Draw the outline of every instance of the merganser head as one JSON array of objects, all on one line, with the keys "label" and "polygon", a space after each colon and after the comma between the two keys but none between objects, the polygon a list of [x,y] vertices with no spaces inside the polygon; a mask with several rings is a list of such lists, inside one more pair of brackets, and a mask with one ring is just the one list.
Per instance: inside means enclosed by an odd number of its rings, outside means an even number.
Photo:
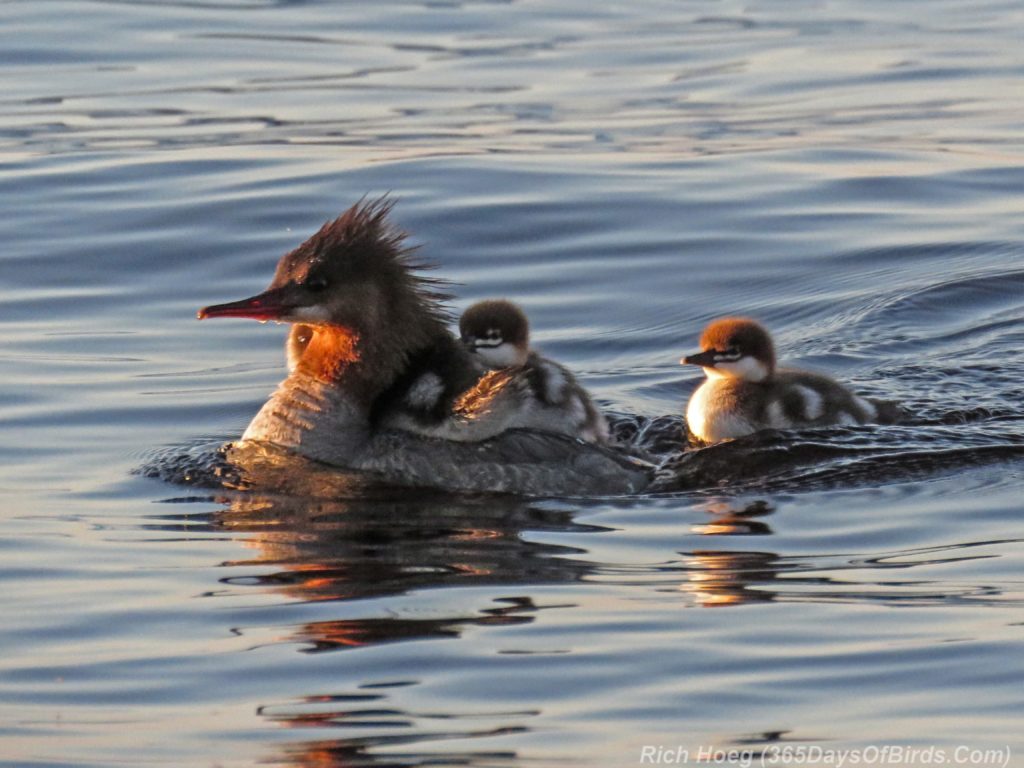
[{"label": "merganser head", "polygon": [[304,342],[311,347],[320,335],[346,336],[362,357],[372,353],[378,356],[377,365],[401,367],[404,357],[427,342],[450,319],[441,302],[448,296],[439,289],[445,282],[412,273],[429,266],[412,259],[412,250],[404,245],[406,234],[392,226],[387,217],[394,202],[385,198],[358,203],[279,260],[273,280],[266,291],[242,300],[199,309],[198,318],[239,317],[302,324],[311,328],[313,338]]},{"label": "merganser head", "polygon": [[776,362],[772,339],[765,328],[752,319],[740,317],[729,317],[713,321],[704,330],[700,340],[701,352],[681,358],[680,363],[700,365],[709,378],[728,377],[757,382],[763,380],[773,374]]},{"label": "merganser head", "polygon": [[529,353],[529,325],[527,317],[520,307],[508,300],[486,300],[472,305],[460,316],[459,327],[462,341],[481,361],[485,366],[496,369],[525,364]]}]

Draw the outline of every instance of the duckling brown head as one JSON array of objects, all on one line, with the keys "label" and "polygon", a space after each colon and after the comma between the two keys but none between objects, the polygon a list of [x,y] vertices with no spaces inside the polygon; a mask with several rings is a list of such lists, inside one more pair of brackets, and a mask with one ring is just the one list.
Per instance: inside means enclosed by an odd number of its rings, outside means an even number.
[{"label": "duckling brown head", "polygon": [[770,334],[761,324],[749,318],[739,317],[725,317],[711,322],[704,330],[700,340],[701,352],[683,358],[680,363],[700,365],[709,378],[720,377],[738,378],[750,381],[762,381],[774,373],[776,365],[774,346]]},{"label": "duckling brown head", "polygon": [[484,300],[471,306],[460,316],[459,325],[461,338],[466,347],[487,367],[495,369],[525,364],[529,353],[529,323],[526,315],[519,306],[508,300]]}]

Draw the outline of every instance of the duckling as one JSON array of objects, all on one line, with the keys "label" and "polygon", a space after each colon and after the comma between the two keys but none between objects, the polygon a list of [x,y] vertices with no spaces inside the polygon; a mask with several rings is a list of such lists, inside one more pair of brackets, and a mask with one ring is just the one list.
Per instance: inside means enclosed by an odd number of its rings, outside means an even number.
[{"label": "duckling", "polygon": [[496,372],[492,377],[497,381],[513,372],[518,377],[525,373],[517,407],[523,413],[536,413],[539,418],[535,427],[565,433],[575,432],[585,441],[603,444],[608,442],[609,431],[606,419],[597,408],[587,392],[568,369],[531,349],[528,318],[520,307],[509,300],[485,300],[470,306],[459,319],[459,328],[462,341],[484,366]]},{"label": "duckling", "polygon": [[681,358],[680,363],[702,366],[707,379],[692,395],[687,406],[686,417],[690,433],[701,442],[710,443],[743,436],[765,429],[789,429],[843,425],[854,425],[872,422],[891,423],[899,411],[894,404],[858,396],[827,376],[807,371],[777,368],[773,341],[767,330],[754,320],[742,317],[726,317],[712,322],[705,329],[700,339],[701,352]]}]

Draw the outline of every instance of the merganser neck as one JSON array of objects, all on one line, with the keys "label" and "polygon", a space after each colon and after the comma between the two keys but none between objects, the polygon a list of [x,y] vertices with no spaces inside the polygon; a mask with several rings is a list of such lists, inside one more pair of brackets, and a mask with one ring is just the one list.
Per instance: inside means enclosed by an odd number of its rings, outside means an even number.
[{"label": "merganser neck", "polygon": [[[401,379],[411,360],[434,348],[462,351],[444,328],[425,315],[416,322],[417,331],[400,336],[367,334],[363,336],[344,328],[327,325],[311,327],[311,335],[291,374],[282,382],[250,424],[241,439],[265,441],[297,451],[311,458],[330,463],[348,463],[370,437],[381,403]],[[423,340],[419,349],[409,347],[430,331],[434,324],[434,338]],[[464,353],[464,366],[451,366],[457,372],[469,366],[468,353]],[[461,376],[463,388],[471,382]]]}]

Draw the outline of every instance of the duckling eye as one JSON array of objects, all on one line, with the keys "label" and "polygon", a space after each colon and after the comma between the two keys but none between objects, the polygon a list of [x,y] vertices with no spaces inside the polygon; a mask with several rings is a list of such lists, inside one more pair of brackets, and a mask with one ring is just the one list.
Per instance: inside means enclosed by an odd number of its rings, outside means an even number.
[{"label": "duckling eye", "polygon": [[328,286],[328,281],[323,276],[315,276],[307,279],[304,284],[307,289],[314,292],[323,292]]}]

